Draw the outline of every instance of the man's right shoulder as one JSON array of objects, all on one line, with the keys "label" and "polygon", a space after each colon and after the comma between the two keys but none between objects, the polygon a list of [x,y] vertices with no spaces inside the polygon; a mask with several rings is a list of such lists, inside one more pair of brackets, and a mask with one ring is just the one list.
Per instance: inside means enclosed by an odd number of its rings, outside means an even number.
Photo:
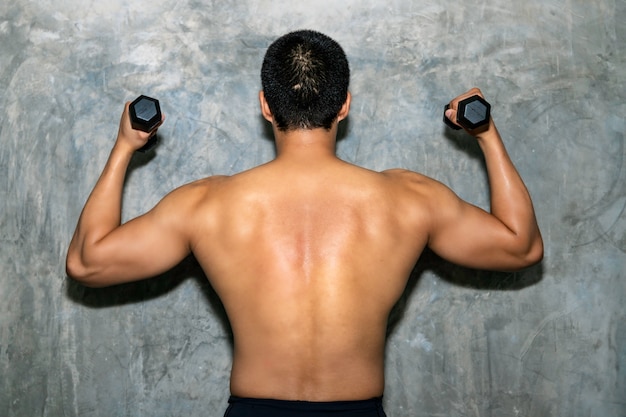
[{"label": "man's right shoulder", "polygon": [[448,195],[451,191],[449,187],[437,180],[423,174],[405,169],[389,169],[391,170],[382,171],[381,174],[388,178],[393,184],[398,186],[407,193],[417,196],[425,197],[429,200],[437,200],[443,195]]},{"label": "man's right shoulder", "polygon": [[415,185],[426,185],[436,181],[431,178],[425,175],[407,169],[395,168],[394,169],[390,169],[380,172],[380,174],[393,181],[393,182],[410,184]]}]

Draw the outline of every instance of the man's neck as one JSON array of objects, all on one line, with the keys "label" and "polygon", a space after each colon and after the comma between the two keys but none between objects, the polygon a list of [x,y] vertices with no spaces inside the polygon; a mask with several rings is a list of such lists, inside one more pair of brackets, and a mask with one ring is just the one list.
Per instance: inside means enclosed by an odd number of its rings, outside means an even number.
[{"label": "man's neck", "polygon": [[315,129],[302,129],[284,132],[274,130],[277,154],[277,160],[286,159],[298,159],[315,160],[331,158],[336,158],[335,151],[337,127],[335,125],[329,130],[321,128]]}]

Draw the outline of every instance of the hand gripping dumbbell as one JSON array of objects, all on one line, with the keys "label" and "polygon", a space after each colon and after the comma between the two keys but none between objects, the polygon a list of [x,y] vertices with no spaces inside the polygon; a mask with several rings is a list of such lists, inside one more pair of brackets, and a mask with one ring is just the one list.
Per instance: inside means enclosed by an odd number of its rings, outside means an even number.
[{"label": "hand gripping dumbbell", "polygon": [[[488,124],[490,120],[490,104],[480,96],[475,95],[459,101],[457,109],[457,118],[456,122],[464,128],[468,130],[474,130],[482,127]],[[455,130],[460,130],[461,128],[446,117],[445,112],[450,107],[448,103],[444,109],[443,121],[451,128]]]},{"label": "hand gripping dumbbell", "polygon": [[[133,129],[147,132],[151,132],[158,127],[162,120],[162,116],[159,103],[156,99],[141,95],[131,103],[129,109],[131,125]],[[146,152],[153,148],[157,142],[156,134],[153,134],[146,144],[137,151]]]}]

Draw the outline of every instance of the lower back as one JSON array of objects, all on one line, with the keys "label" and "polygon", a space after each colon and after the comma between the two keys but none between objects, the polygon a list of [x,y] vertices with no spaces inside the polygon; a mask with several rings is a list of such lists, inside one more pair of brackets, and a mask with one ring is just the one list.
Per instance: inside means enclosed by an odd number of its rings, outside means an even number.
[{"label": "lower back", "polygon": [[341,317],[342,312],[335,309],[321,307],[322,311],[319,316],[336,314],[337,318],[312,320],[306,317],[289,317],[285,319],[280,316],[292,314],[304,316],[304,312],[287,308],[290,303],[275,306],[273,325],[261,324],[252,317],[249,324],[240,320],[234,324],[235,346],[231,379],[231,390],[234,395],[243,397],[270,398],[289,400],[328,401],[366,399],[382,395],[384,385],[383,364],[385,324],[371,321],[363,323],[358,319]]}]

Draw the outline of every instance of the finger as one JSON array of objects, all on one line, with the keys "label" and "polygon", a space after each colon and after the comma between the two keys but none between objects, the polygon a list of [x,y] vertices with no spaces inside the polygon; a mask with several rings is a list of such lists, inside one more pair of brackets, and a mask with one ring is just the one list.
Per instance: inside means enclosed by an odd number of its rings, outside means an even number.
[{"label": "finger", "polygon": [[161,120],[150,133],[150,137],[154,136],[156,134],[158,129],[162,126],[165,120],[165,116],[166,115],[162,114]]},{"label": "finger", "polygon": [[449,127],[454,130],[460,130],[461,128],[456,122],[456,110],[452,108],[451,108],[450,104],[445,106],[443,122]]},{"label": "finger", "polygon": [[468,90],[464,93],[453,99],[450,103],[450,108],[457,109],[458,105],[459,102],[467,98],[477,95],[484,99],[485,98],[482,92],[479,88],[474,87]]},{"label": "finger", "polygon": [[484,99],[484,96],[482,92],[479,88],[475,87],[469,90],[457,99],[457,102],[470,97],[477,95]]}]

